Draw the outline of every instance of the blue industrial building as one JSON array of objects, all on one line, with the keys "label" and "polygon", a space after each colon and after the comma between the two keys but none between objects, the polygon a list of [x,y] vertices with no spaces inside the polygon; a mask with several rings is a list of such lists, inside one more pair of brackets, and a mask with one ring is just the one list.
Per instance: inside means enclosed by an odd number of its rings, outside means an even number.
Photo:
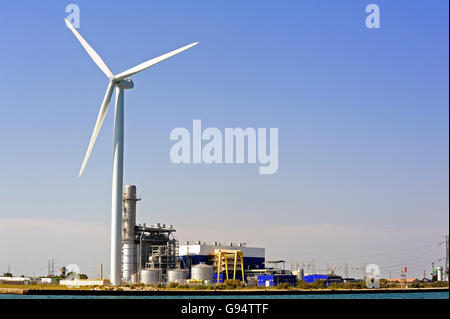
[{"label": "blue industrial building", "polygon": [[[224,282],[226,279],[226,275],[225,273],[221,273],[219,277],[219,283],[224,283]],[[242,281],[242,277],[241,273],[236,273],[235,281],[236,280]],[[217,273],[214,273],[213,276],[213,283],[217,283]],[[228,279],[231,280],[233,279],[233,274],[230,270]],[[244,278],[246,281],[246,276]]]},{"label": "blue industrial building", "polygon": [[257,285],[260,286],[267,287],[265,286],[273,287],[283,283],[287,283],[291,286],[295,286],[297,282],[297,277],[294,275],[284,275],[275,274],[271,275],[261,275],[257,276]]},{"label": "blue industrial building", "polygon": [[313,283],[317,281],[323,280],[326,281],[326,285],[328,286],[332,283],[341,283],[342,281],[342,277],[334,275],[310,274],[312,275],[308,275],[304,276],[303,280],[308,283]]}]

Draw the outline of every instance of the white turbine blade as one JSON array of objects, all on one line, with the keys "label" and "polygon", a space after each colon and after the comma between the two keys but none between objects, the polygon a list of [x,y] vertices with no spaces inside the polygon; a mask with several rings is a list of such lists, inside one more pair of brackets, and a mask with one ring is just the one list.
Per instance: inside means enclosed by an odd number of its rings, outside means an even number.
[{"label": "white turbine blade", "polygon": [[97,119],[92,135],[82,166],[79,173],[79,177],[81,176],[83,172],[91,152],[99,132],[107,112],[110,102],[112,94],[114,89],[114,85],[113,81],[110,81],[107,89],[100,109],[98,115]]},{"label": "white turbine blade", "polygon": [[121,80],[135,74],[148,68],[164,60],[169,58],[190,48],[198,44],[198,42],[197,42],[190,44],[165,54],[142,63],[123,72],[119,74],[114,77],[117,81]]},{"label": "white turbine blade", "polygon": [[74,34],[89,55],[101,70],[105,73],[108,78],[111,78],[113,75],[112,71],[111,71],[102,59],[77,31],[70,22],[66,19],[64,19],[67,26]]}]

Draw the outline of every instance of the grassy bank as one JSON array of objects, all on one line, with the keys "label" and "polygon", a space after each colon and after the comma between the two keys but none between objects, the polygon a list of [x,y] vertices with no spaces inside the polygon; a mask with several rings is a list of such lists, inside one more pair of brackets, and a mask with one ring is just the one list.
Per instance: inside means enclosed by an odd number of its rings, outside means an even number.
[{"label": "grassy bank", "polygon": [[141,293],[168,294],[174,295],[178,293],[189,294],[201,293],[246,294],[286,294],[309,293],[346,293],[351,292],[355,293],[360,292],[370,293],[381,292],[402,292],[425,291],[446,291],[449,287],[447,282],[437,282],[431,283],[423,282],[419,282],[408,284],[408,287],[403,287],[397,283],[393,283],[381,282],[380,289],[367,289],[363,283],[359,282],[343,284],[332,284],[328,288],[324,282],[306,283],[301,281],[296,287],[291,287],[286,284],[281,284],[274,287],[253,287],[246,286],[238,281],[228,281],[221,284],[208,285],[198,284],[180,284],[172,283],[166,286],[161,284],[156,286],[139,284],[135,285],[113,286],[69,287],[58,285],[12,285],[4,284],[0,285],[0,293],[7,294],[103,294],[107,293],[118,294],[122,292],[125,294]]}]

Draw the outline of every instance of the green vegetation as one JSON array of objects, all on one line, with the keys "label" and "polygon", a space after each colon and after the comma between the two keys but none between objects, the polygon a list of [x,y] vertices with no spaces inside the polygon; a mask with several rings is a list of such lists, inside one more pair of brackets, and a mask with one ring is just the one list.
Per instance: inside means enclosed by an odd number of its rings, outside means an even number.
[{"label": "green vegetation", "polygon": [[[325,280],[320,280],[313,283],[307,283],[304,281],[299,281],[296,287],[292,287],[287,283],[282,283],[274,287],[248,286],[237,280],[228,280],[223,283],[217,284],[187,284],[171,283],[166,286],[162,285],[158,285],[154,288],[182,289],[205,290],[232,290],[237,289],[241,290],[244,289],[248,290],[249,289],[253,290],[257,289],[262,290],[281,289],[279,290],[298,289],[306,290],[327,289],[333,290],[340,289],[367,289],[364,281],[359,281],[344,283],[332,283],[327,288]],[[426,282],[420,281],[415,283],[409,283],[408,288],[429,288],[448,287],[448,282]],[[391,288],[403,288],[402,284],[398,283],[390,283],[384,279],[380,279],[380,288],[390,289]],[[139,287],[154,287],[152,286],[141,286]]]},{"label": "green vegetation", "polygon": [[[440,281],[435,281],[433,282],[421,280],[419,281],[414,282],[410,283],[407,283],[408,288],[431,288],[448,287],[449,283],[448,282]],[[405,284],[400,282],[389,282],[385,279],[380,279],[380,288],[404,288]]]},{"label": "green vegetation", "polygon": [[287,283],[281,283],[276,286],[274,287],[277,289],[290,289],[291,286]]},{"label": "green vegetation", "polygon": [[228,289],[226,290],[233,289],[242,289],[247,288],[245,284],[238,280],[227,280],[223,283],[215,284],[203,284],[199,283],[191,284],[182,284],[174,282],[170,283],[166,286],[162,285],[163,286],[157,285],[156,288],[166,288],[166,287],[170,289],[183,289],[206,290],[221,290]]},{"label": "green vegetation", "polygon": [[[56,284],[35,284],[29,285],[7,284],[0,284],[0,288],[11,288],[45,290],[98,290],[112,291],[131,290],[162,290],[166,289],[207,290],[294,290],[298,289],[303,290],[308,290],[327,289],[331,290],[346,289],[366,289],[365,283],[361,281],[345,283],[333,283],[327,288],[325,279],[311,283],[307,283],[303,281],[299,281],[296,287],[292,287],[287,283],[282,283],[274,287],[269,287],[249,286],[237,280],[227,280],[223,283],[215,284],[189,283],[174,283],[153,285],[135,284],[129,284],[121,286],[102,286],[68,287]],[[407,284],[408,288],[434,288],[449,287],[448,282],[432,282],[418,281],[416,282]],[[380,279],[380,289],[404,288],[403,284],[396,282],[389,283],[386,279]]]},{"label": "green vegetation", "polygon": [[225,280],[224,283],[221,283],[216,286],[217,287],[221,287],[218,289],[240,289],[245,288],[245,284],[241,281],[237,280]]},{"label": "green vegetation", "polygon": [[365,283],[363,282],[350,282],[346,283],[331,283],[328,288],[329,289],[365,289],[366,287]]},{"label": "green vegetation", "polygon": [[180,289],[188,289],[189,287],[189,285],[187,284],[179,284],[178,287]]},{"label": "green vegetation", "polygon": [[304,289],[327,289],[326,280],[316,280],[316,281],[312,283],[308,283],[304,281],[299,281],[297,284],[297,288]]},{"label": "green vegetation", "polygon": [[179,283],[175,282],[171,282],[168,286],[168,288],[175,288],[179,287]]},{"label": "green vegetation", "polygon": [[20,289],[37,290],[59,290],[76,289],[74,290],[81,289],[85,289],[87,288],[82,288],[70,287],[70,288],[66,286],[55,284],[57,285],[51,284],[33,284],[29,285],[15,284],[0,284],[0,288],[16,288]]},{"label": "green vegetation", "polygon": [[410,288],[431,288],[448,287],[450,283],[442,281],[427,282],[421,281],[417,281],[419,282],[409,283],[408,286]]}]

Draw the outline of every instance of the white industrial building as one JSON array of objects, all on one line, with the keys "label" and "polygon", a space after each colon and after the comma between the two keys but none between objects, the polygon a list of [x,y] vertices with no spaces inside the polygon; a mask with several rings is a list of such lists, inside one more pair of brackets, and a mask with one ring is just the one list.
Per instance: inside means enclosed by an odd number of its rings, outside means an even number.
[{"label": "white industrial building", "polygon": [[179,245],[179,257],[183,262],[185,267],[189,268],[190,266],[202,263],[211,263],[211,256],[214,255],[215,251],[220,249],[225,250],[237,250],[242,251],[243,255],[245,269],[265,269],[265,248],[253,247],[247,247],[245,243],[222,243],[218,242],[208,243],[198,241],[196,242],[188,242]]},{"label": "white industrial building", "polygon": [[100,286],[109,285],[109,280],[103,279],[92,280],[88,279],[73,279],[69,280],[60,280],[59,284],[62,285],[70,287],[90,286]]}]

